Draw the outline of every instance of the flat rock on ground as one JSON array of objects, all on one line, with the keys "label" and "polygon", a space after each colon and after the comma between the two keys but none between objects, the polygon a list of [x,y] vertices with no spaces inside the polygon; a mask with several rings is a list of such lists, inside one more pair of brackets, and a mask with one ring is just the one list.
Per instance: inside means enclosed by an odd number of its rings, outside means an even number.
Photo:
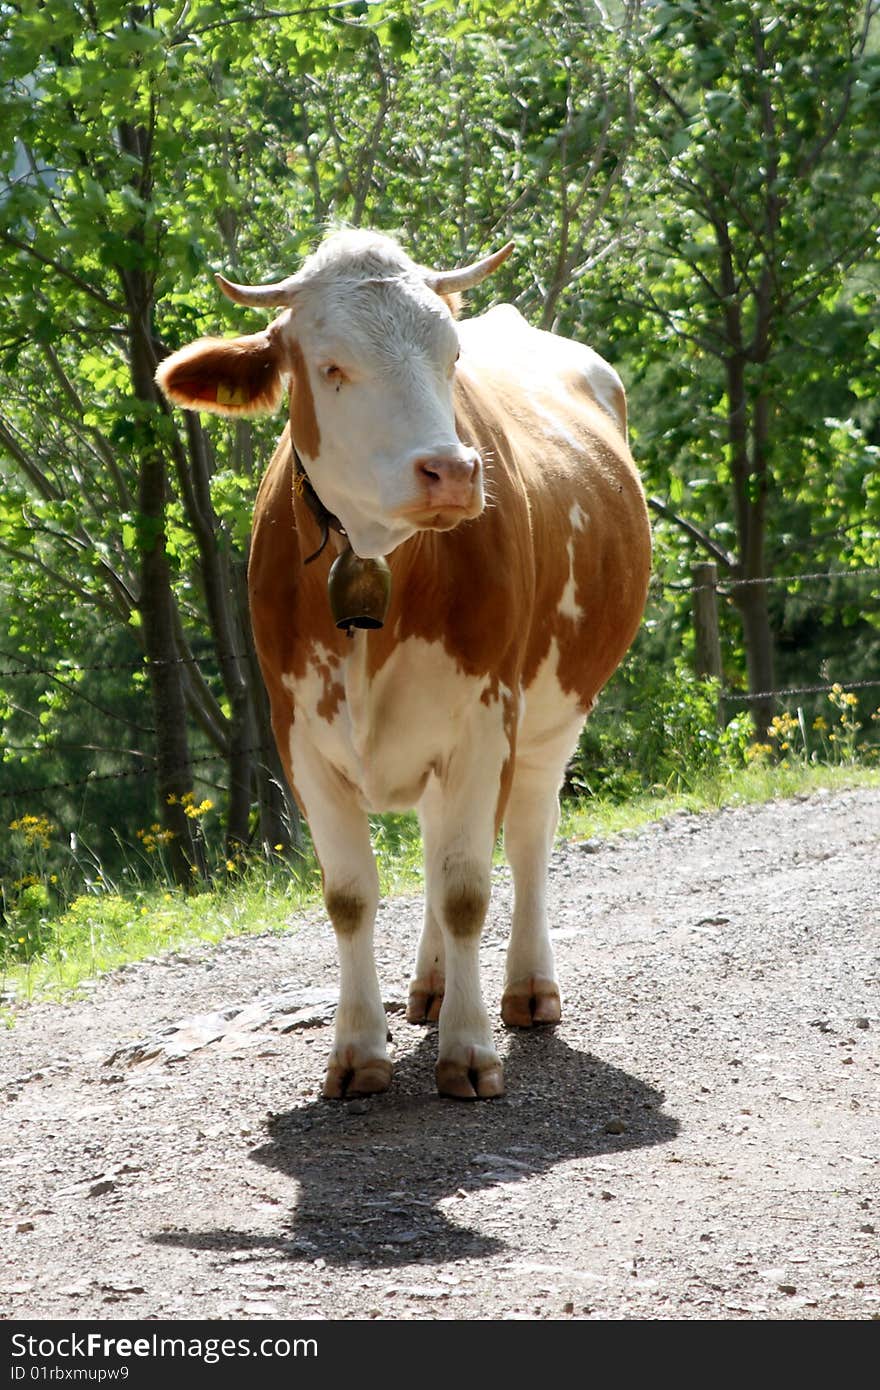
[{"label": "flat rock on ground", "polygon": [[[552,866],[552,922],[564,1002],[564,1022],[553,1031],[497,1032],[509,1089],[502,1100],[473,1104],[438,1099],[432,1086],[437,1030],[407,1025],[402,1010],[422,914],[417,897],[383,901],[376,937],[396,1067],[392,1090],[383,1096],[334,1104],[319,1097],[338,984],[332,931],[317,911],[293,919],[289,935],[241,938],[117,970],[71,1003],[26,1006],[0,1043],[0,1318],[809,1319],[880,1317],[880,1191],[878,1187],[880,988],[880,791],[852,791],[699,815],[682,814],[632,835],[557,847]],[[482,951],[486,1002],[497,1017],[512,889],[504,869],[497,872]]]}]

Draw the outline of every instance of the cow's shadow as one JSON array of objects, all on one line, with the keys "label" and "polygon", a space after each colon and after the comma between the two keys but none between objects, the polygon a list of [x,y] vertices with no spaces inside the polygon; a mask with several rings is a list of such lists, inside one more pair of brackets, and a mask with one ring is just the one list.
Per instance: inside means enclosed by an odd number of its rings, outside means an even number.
[{"label": "cow's shadow", "polygon": [[[298,1261],[321,1259],[333,1265],[393,1266],[471,1258],[504,1249],[504,1239],[468,1225],[469,1195],[481,1189],[520,1183],[563,1162],[663,1143],[677,1134],[678,1122],[662,1112],[662,1095],[648,1084],[590,1055],[569,1048],[557,1033],[511,1034],[505,1066],[507,1097],[487,1103],[453,1102],[425,1092],[437,1039],[430,1035],[397,1062],[392,1092],[380,1097],[346,1103],[315,1101],[269,1118],[267,1141],[251,1152],[250,1159],[297,1180],[298,1198],[288,1221],[276,1237],[236,1230],[175,1231],[154,1235],[156,1243],[198,1249],[264,1252]],[[602,1183],[590,1182],[585,1171],[582,1191],[585,1208],[599,1196]],[[540,1208],[531,1220],[544,1219]]]}]

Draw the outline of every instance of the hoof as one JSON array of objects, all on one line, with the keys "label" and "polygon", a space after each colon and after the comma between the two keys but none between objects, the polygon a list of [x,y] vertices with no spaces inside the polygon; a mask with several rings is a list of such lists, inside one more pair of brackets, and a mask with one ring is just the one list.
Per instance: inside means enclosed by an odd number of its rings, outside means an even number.
[{"label": "hoof", "polygon": [[538,1025],[555,1025],[561,1020],[561,1002],[558,988],[555,982],[537,977],[507,987],[502,998],[501,1013],[503,1022],[509,1027],[529,1028]]},{"label": "hoof", "polygon": [[442,986],[434,990],[414,986],[410,988],[405,1020],[413,1024],[424,1024],[437,1022],[444,997]]},{"label": "hoof", "polygon": [[478,1067],[468,1067],[452,1061],[438,1061],[435,1070],[436,1085],[440,1094],[454,1098],[468,1100],[493,1098],[502,1096],[504,1092],[503,1068],[497,1060]]},{"label": "hoof", "polygon": [[378,1059],[361,1064],[355,1068],[332,1064],[327,1068],[322,1094],[326,1099],[344,1099],[350,1097],[381,1093],[389,1088],[392,1075],[392,1063],[386,1059]]}]

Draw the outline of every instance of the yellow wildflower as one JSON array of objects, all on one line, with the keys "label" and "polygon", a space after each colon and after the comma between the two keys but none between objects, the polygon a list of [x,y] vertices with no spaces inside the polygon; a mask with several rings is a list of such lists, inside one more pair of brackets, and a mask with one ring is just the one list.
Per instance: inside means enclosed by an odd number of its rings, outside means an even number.
[{"label": "yellow wildflower", "polygon": [[41,848],[46,849],[50,848],[50,836],[55,827],[47,817],[28,814],[12,821],[9,825],[9,830],[21,833],[24,837],[26,844],[29,848],[37,845]]}]

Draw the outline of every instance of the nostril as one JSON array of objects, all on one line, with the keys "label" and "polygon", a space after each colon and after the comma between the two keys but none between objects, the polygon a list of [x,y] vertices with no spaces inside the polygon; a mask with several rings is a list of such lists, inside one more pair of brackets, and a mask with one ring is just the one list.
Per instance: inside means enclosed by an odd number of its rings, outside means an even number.
[{"label": "nostril", "polygon": [[418,476],[430,485],[437,485],[441,484],[458,485],[471,482],[476,472],[478,457],[470,458],[461,458],[438,456],[427,456],[415,460],[414,468]]}]

